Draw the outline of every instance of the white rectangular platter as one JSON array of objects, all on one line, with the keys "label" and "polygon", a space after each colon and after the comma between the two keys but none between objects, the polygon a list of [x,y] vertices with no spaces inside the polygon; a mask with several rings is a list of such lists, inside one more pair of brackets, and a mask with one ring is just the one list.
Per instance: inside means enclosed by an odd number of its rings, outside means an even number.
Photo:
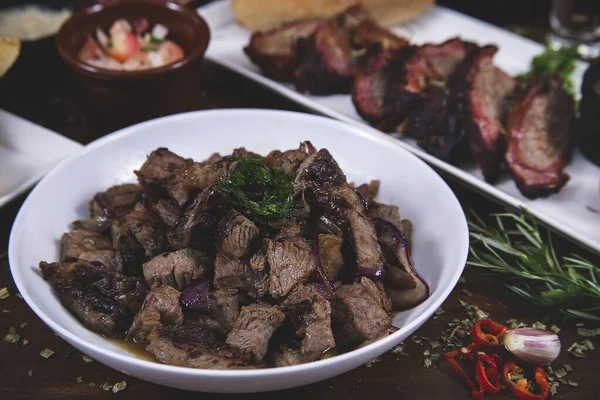
[{"label": "white rectangular platter", "polygon": [[[410,139],[400,139],[401,143],[405,148],[433,166],[441,173],[464,183],[476,190],[506,205],[516,208],[526,208],[546,225],[596,252],[600,252],[600,214],[593,211],[600,208],[600,168],[594,165],[577,152],[566,171],[572,177],[560,193],[542,199],[530,200],[520,194],[512,179],[506,173],[495,186],[486,183],[474,165],[456,167],[427,154]],[[353,124],[360,124],[366,131],[375,129],[366,124],[356,112],[349,95],[315,96],[301,94],[295,91],[292,85],[279,83],[262,76],[258,68],[250,62],[243,51],[252,33],[237,24],[227,0],[219,0],[197,10],[205,18],[211,29],[212,38],[207,54],[208,59],[247,77],[285,96],[312,111]],[[520,36],[444,7],[434,6],[425,14],[413,22],[395,27],[394,31],[416,44],[439,43],[456,36],[481,44],[495,44],[500,48],[495,57],[495,64],[513,75],[527,70],[532,58],[543,51],[543,46]],[[579,88],[587,64],[580,62],[575,73],[575,85]]]},{"label": "white rectangular platter", "polygon": [[43,127],[0,109],[0,208],[4,205],[34,185],[45,174],[60,161],[74,154],[82,149],[82,145]]}]

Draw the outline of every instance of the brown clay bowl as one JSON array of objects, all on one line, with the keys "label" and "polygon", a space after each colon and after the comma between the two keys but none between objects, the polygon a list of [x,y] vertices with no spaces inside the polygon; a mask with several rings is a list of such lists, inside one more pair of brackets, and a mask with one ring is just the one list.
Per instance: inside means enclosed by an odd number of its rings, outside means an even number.
[{"label": "brown clay bowl", "polygon": [[[151,2],[140,0],[129,0],[123,3],[110,5],[97,4],[85,10],[74,13],[63,25],[56,37],[56,41],[60,57],[74,72],[75,82],[79,90],[79,94],[94,122],[106,128],[114,129],[161,116],[193,110],[199,108],[200,96],[200,85],[203,57],[210,39],[209,29],[205,21],[192,9],[169,2]],[[89,35],[95,36],[96,27],[107,31],[113,22],[119,18],[132,19],[146,17],[151,25],[159,23],[169,28],[169,38],[184,48],[185,57],[178,62],[162,67],[138,71],[118,71],[98,68],[80,61],[77,56]]]}]

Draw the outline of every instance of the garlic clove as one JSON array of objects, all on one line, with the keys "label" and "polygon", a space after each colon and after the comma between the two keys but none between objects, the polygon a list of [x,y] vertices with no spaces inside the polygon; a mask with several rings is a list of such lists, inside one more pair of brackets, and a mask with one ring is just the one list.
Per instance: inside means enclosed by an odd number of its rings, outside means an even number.
[{"label": "garlic clove", "polygon": [[535,328],[519,328],[506,332],[503,339],[505,348],[516,357],[527,362],[538,365],[547,365],[553,362],[559,355],[561,348],[561,344],[559,338],[555,333]]}]

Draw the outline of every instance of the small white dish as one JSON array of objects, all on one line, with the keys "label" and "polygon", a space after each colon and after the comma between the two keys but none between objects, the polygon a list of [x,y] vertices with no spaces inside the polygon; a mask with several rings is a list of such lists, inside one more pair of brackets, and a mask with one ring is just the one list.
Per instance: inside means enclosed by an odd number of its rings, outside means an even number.
[{"label": "small white dish", "polygon": [[0,208],[31,187],[47,172],[59,162],[82,149],[82,145],[43,127],[0,109]]},{"label": "small white dish", "polygon": [[[183,389],[213,392],[254,392],[276,390],[303,385],[329,378],[357,367],[389,350],[411,334],[428,319],[449,295],[461,275],[468,253],[468,229],[462,208],[450,188],[430,167],[400,146],[397,141],[385,135],[365,131],[359,127],[322,117],[290,112],[261,110],[215,110],[189,113],[166,117],[132,126],[107,136],[87,146],[82,153],[63,162],[42,179],[25,201],[14,223],[9,242],[9,256],[12,275],[22,296],[38,316],[55,332],[75,347],[98,361],[122,372],[154,383]],[[392,320],[399,331],[363,348],[328,359],[291,367],[237,371],[201,370],[164,365],[138,358],[123,348],[83,327],[59,302],[49,285],[41,277],[37,266],[41,260],[54,261],[59,257],[58,238],[69,229],[71,221],[87,216],[87,202],[95,193],[115,184],[135,181],[134,170],[144,162],[147,154],[159,147],[166,147],[182,156],[203,160],[214,152],[229,153],[235,148],[243,146],[252,151],[265,154],[272,150],[296,148],[302,140],[310,140],[316,148],[328,148],[350,180],[360,183],[376,178],[381,180],[380,201],[399,205],[403,218],[409,218],[414,224],[413,246],[415,267],[430,285],[431,295],[426,301],[414,309],[399,313]]]}]

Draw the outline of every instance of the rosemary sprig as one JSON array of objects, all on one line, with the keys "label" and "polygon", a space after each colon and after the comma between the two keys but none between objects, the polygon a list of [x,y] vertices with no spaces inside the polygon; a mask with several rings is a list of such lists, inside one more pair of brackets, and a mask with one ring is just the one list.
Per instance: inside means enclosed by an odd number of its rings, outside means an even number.
[{"label": "rosemary sprig", "polygon": [[534,219],[526,210],[523,215],[508,213],[493,214],[497,226],[489,225],[472,211],[469,216],[469,223],[471,242],[470,253],[467,265],[483,268],[492,273],[500,274],[506,277],[506,287],[521,298],[537,306],[551,310],[558,310],[561,315],[567,318],[600,321],[600,267],[577,255],[558,258],[552,243],[552,238],[549,231],[545,242]]}]

